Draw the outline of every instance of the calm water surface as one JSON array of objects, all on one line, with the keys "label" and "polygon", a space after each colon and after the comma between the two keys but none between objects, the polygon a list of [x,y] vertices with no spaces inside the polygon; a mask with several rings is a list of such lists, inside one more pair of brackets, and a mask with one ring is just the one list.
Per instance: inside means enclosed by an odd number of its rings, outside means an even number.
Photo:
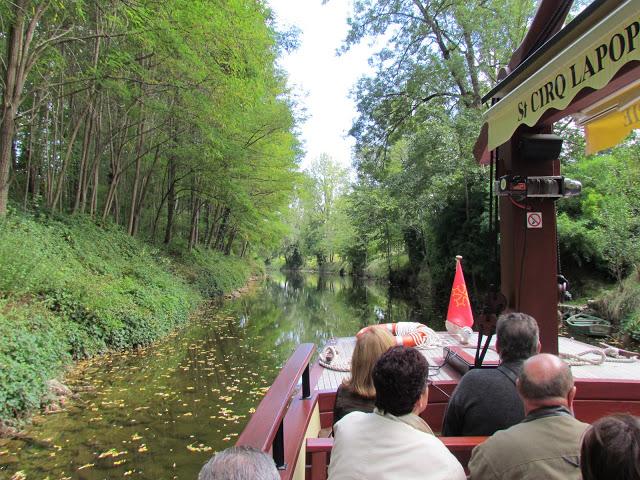
[{"label": "calm water surface", "polygon": [[373,323],[428,320],[421,311],[405,302],[392,298],[383,286],[355,282],[349,278],[303,275],[287,276],[273,272],[269,278],[240,299],[205,308],[187,327],[156,344],[140,351],[110,355],[82,363],[65,381],[79,392],[61,413],[38,417],[24,439],[10,442],[0,440],[0,478],[29,479],[103,479],[110,478],[163,479],[195,479],[201,466],[214,452],[232,445],[281,367],[299,343],[310,342],[321,346],[331,337],[352,336],[363,326]]}]

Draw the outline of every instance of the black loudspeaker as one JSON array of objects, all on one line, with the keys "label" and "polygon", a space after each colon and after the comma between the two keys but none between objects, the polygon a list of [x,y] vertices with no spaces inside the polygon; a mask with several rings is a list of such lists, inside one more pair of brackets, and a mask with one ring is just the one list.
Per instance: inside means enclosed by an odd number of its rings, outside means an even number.
[{"label": "black loudspeaker", "polygon": [[562,138],[554,134],[522,134],[519,145],[519,152],[522,159],[528,162],[538,162],[556,160],[560,154],[563,142]]}]

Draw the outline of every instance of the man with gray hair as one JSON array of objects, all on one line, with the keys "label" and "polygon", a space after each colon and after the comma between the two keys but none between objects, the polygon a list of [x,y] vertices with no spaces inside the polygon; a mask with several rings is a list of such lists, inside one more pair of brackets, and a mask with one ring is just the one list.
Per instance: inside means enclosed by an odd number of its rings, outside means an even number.
[{"label": "man with gray hair", "polygon": [[516,390],[515,383],[525,360],[540,351],[538,324],[528,314],[512,312],[499,316],[496,329],[496,350],[501,360],[501,365],[496,369],[474,369],[464,375],[450,398],[445,415],[442,435],[447,436],[487,436],[516,424],[524,418],[524,408]]},{"label": "man with gray hair", "polygon": [[523,400],[526,416],[522,422],[508,429],[497,432],[483,443],[474,448],[469,464],[470,480],[529,480],[538,479],[577,480],[581,478],[579,463],[580,442],[584,432],[589,425],[574,419],[572,407],[576,392],[570,367],[558,357],[550,354],[539,354],[526,361],[517,382],[518,391]]},{"label": "man with gray hair", "polygon": [[198,476],[198,480],[279,480],[280,476],[273,460],[269,455],[255,448],[246,446],[232,447],[217,453],[203,466]]}]

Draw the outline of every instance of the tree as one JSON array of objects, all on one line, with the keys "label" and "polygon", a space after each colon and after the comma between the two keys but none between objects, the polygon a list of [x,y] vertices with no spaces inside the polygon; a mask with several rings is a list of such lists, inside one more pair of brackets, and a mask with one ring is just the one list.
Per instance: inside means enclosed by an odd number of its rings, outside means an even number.
[{"label": "tree", "polygon": [[214,4],[206,0],[141,0],[132,2],[21,0],[0,6],[3,20],[0,43],[6,61],[1,63],[2,112],[0,134],[0,215],[5,214],[8,195],[23,204],[76,214],[89,213],[96,221],[120,223],[130,234],[157,238],[163,230],[165,244],[183,244],[188,248],[215,248],[227,254],[246,254],[248,248],[271,248],[285,233],[282,217],[297,179],[298,142],[293,133],[296,121],[283,74],[275,64],[279,51],[295,44],[295,38],[274,28],[269,9],[258,0],[223,0]]}]

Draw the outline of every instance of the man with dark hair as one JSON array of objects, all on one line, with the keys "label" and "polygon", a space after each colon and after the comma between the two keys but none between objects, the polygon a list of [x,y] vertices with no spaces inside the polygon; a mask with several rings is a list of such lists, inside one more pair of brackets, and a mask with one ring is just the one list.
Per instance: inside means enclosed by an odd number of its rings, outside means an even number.
[{"label": "man with dark hair", "polygon": [[198,476],[198,480],[279,480],[280,476],[273,460],[269,455],[253,447],[241,446],[239,447],[232,447],[217,453],[203,466]]},{"label": "man with dark hair", "polygon": [[474,369],[464,375],[450,398],[445,415],[442,432],[444,436],[482,436],[489,435],[518,423],[524,418],[524,409],[515,387],[516,380],[522,368],[523,361],[540,351],[538,326],[534,318],[526,314],[513,312],[501,315],[497,322],[496,333],[496,348],[501,360],[501,365],[496,369]]},{"label": "man with dark hair", "polygon": [[329,480],[371,479],[384,480],[400,479],[407,480],[465,480],[466,476],[461,465],[419,416],[428,403],[428,364],[424,356],[415,349],[398,346],[390,349],[377,361],[372,374],[376,393],[375,409],[373,413],[355,412],[349,413],[334,425],[334,442],[329,469]]},{"label": "man with dark hair", "polygon": [[577,480],[581,478],[579,464],[580,440],[588,425],[575,419],[572,412],[572,406],[576,391],[569,366],[556,356],[548,354],[538,354],[525,362],[517,383],[518,391],[524,403],[526,417],[521,423],[505,430],[496,432],[492,437],[474,449],[469,464],[470,480],[531,480],[535,479],[558,480]]}]

